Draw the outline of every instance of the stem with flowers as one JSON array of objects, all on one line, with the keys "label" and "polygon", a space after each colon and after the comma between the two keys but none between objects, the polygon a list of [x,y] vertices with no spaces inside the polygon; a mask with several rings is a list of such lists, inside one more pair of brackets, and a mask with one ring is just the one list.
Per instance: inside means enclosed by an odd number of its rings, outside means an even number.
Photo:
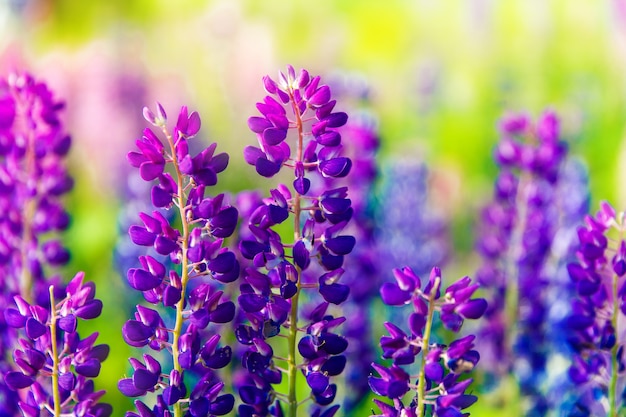
[{"label": "stem with flowers", "polygon": [[430,347],[430,341],[432,329],[433,319],[436,304],[435,301],[438,289],[441,283],[439,277],[436,276],[434,284],[428,296],[428,311],[426,317],[426,322],[423,334],[422,343],[421,370],[419,374],[417,388],[417,398],[418,402],[416,416],[422,416],[424,412],[426,394],[426,376],[425,371],[427,363],[427,359]]},{"label": "stem with flowers", "polygon": [[[299,406],[311,399],[320,408],[332,403],[336,394],[336,385],[331,383],[330,377],[339,374],[345,364],[344,358],[334,358],[346,349],[347,341],[331,331],[344,320],[325,314],[328,304],[340,304],[348,297],[349,287],[338,282],[342,274],[343,257],[352,251],[355,242],[354,237],[340,234],[353,214],[346,188],[332,188],[333,179],[347,176],[352,162],[341,154],[341,136],[336,129],[347,122],[347,114],[333,111],[335,105],[328,86],[320,84],[320,77],[310,77],[306,70],[297,73],[290,65],[286,74],[280,72],[278,83],[266,76],[263,84],[269,95],[256,106],[263,116],[248,119],[249,128],[258,135],[259,147],[247,146],[244,155],[247,162],[255,166],[257,173],[265,177],[272,177],[284,167],[293,170],[295,179],[291,188],[281,184],[270,191],[271,197],[258,207],[251,216],[248,224],[251,238],[240,241],[241,254],[254,265],[246,269],[244,286],[238,300],[250,323],[237,329],[238,340],[249,348],[243,362],[250,375],[250,382],[240,390],[244,404],[238,409],[242,415],[278,413],[284,399],[289,417],[295,417]],[[278,393],[273,387],[281,381],[281,370],[274,363],[273,351],[266,340],[278,335],[283,327],[287,329],[287,394]],[[311,294],[310,300],[319,304],[320,295],[323,300],[305,319],[311,323],[306,327],[306,334],[299,338],[300,293],[303,288],[317,289],[319,295]],[[274,227],[287,219],[293,214],[293,243],[284,243]],[[313,394],[300,402],[296,391],[298,375],[302,371]],[[287,139],[290,130],[295,130],[294,158]],[[327,412],[335,413],[336,407],[330,407]],[[252,393],[258,394],[253,402],[250,397]],[[298,351],[303,360],[298,364]],[[311,203],[303,207],[304,200]],[[260,395],[266,400],[257,401]]]}]

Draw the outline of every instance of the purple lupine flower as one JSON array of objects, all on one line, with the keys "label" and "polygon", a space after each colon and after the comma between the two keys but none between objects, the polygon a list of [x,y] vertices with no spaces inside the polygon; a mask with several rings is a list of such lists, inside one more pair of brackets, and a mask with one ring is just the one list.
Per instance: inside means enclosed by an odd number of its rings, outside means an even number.
[{"label": "purple lupine flower", "polygon": [[[334,401],[337,386],[329,379],[343,371],[341,354],[347,345],[329,352],[319,346],[319,340],[346,340],[332,331],[343,319],[325,313],[328,304],[339,305],[347,299],[350,288],[341,282],[344,258],[354,248],[355,238],[347,233],[347,225],[353,214],[346,187],[338,186],[334,179],[347,177],[353,162],[342,153],[341,134],[339,130],[347,121],[347,113],[334,111],[335,104],[328,86],[320,84],[320,77],[311,77],[305,69],[297,73],[290,65],[286,74],[281,72],[277,82],[266,76],[263,80],[268,95],[256,106],[261,115],[248,119],[249,128],[257,134],[259,146],[247,146],[244,157],[262,177],[273,177],[284,167],[292,169],[294,179],[291,187],[280,184],[270,191],[270,196],[248,217],[249,234],[239,244],[241,253],[250,265],[245,269],[238,302],[248,321],[236,329],[237,340],[249,347],[242,364],[249,374],[239,391],[243,404],[239,408],[240,415],[283,415],[282,400],[286,403],[288,416],[295,416],[299,403],[296,394],[296,379],[301,370],[312,393],[312,401],[323,408]],[[275,386],[282,381],[282,374],[268,340],[286,331],[287,344],[286,372],[288,380],[288,393],[277,393]],[[306,289],[318,289],[308,294],[313,299],[321,297],[323,302],[316,301],[318,313],[309,315],[308,336],[300,337],[300,294]],[[291,217],[293,224],[294,241],[286,244],[276,229]],[[324,410],[318,408],[311,413],[334,414],[335,407]],[[296,364],[296,348],[300,349],[305,363]]]},{"label": "purple lupine flower", "polygon": [[[432,416],[453,416],[470,415],[461,412],[478,400],[475,396],[465,393],[473,379],[460,379],[461,375],[471,371],[479,361],[480,356],[474,348],[475,335],[464,336],[446,345],[433,343],[433,313],[437,311],[444,327],[455,332],[459,331],[465,319],[479,319],[487,308],[486,299],[472,298],[479,285],[472,283],[470,277],[463,277],[442,291],[441,271],[433,267],[428,281],[424,284],[411,268],[394,269],[395,282],[385,282],[379,291],[385,305],[396,306],[411,304],[414,308],[408,319],[407,331],[389,321],[384,324],[390,335],[381,337],[380,342],[384,358],[392,361],[390,367],[372,363],[375,373],[369,377],[369,385],[374,393],[392,400],[392,404],[378,400],[374,400],[384,417],[421,416],[429,409]],[[416,391],[410,404],[403,404],[403,399],[410,390]],[[410,367],[418,369],[416,375],[410,375]]]},{"label": "purple lupine flower", "polygon": [[[143,294],[145,300],[156,308],[138,305],[133,319],[126,321],[122,330],[125,341],[131,346],[148,348],[157,352],[165,350],[172,356],[172,368],[168,370],[152,355],[144,354],[143,361],[131,358],[132,376],[118,381],[120,392],[129,397],[140,397],[149,392],[156,393],[156,403],[151,409],[141,400],[134,401],[138,413],[127,411],[126,416],[203,416],[228,414],[234,406],[234,396],[222,393],[224,386],[215,371],[229,364],[232,354],[230,347],[218,345],[220,339],[214,328],[233,319],[236,307],[219,288],[239,277],[239,264],[234,254],[223,246],[223,240],[233,234],[239,216],[235,208],[224,203],[224,195],[205,196],[206,188],[217,184],[217,175],[228,166],[228,154],[215,154],[216,144],[211,145],[194,156],[190,154],[188,141],[198,133],[201,124],[199,115],[182,107],[174,128],[170,133],[164,108],[158,103],[156,114],[146,107],[143,112],[146,120],[161,130],[165,143],[150,127],[144,130],[142,138],[136,142],[139,151],[130,152],[127,157],[132,166],[139,169],[141,177],[152,184],[151,201],[156,210],[139,213],[141,223],[130,226],[129,235],[134,244],[151,248],[150,253],[139,257],[140,266],[128,269],[127,278],[130,286]],[[162,210],[176,211],[180,227],[163,214]],[[200,381],[192,390],[188,383],[192,375]]]},{"label": "purple lupine flower", "polygon": [[[68,228],[69,218],[61,202],[62,196],[72,188],[73,182],[66,169],[65,158],[70,148],[71,140],[64,130],[60,112],[65,105],[56,99],[46,85],[27,74],[12,74],[0,80],[0,272],[3,278],[0,287],[0,308],[3,312],[14,306],[14,296],[49,312],[50,306],[49,285],[55,286],[55,296],[61,299],[64,295],[60,277],[47,278],[52,271],[68,262],[69,253],[60,242],[58,233]],[[0,331],[3,335],[0,345],[0,375],[17,375],[16,363],[10,363],[11,351],[19,349],[17,328],[6,321],[4,313],[0,317]],[[18,398],[5,384],[4,379],[0,384],[0,392],[5,393],[0,400],[0,414],[16,415]],[[45,330],[46,323],[33,324],[26,328],[38,333]],[[42,402],[49,391],[41,391]]]},{"label": "purple lupine flower", "polygon": [[[388,271],[399,265],[408,265],[418,274],[428,274],[432,265],[444,265],[449,256],[449,236],[445,221],[439,212],[431,207],[428,194],[428,169],[424,163],[395,157],[392,162],[383,168],[380,176],[381,182],[375,207],[375,239],[377,243],[379,270]],[[405,213],[412,213],[408,217]]]},{"label": "purple lupine flower", "polygon": [[572,302],[572,310],[568,318],[569,334],[568,340],[573,350],[572,363],[569,370],[569,377],[577,387],[577,400],[574,405],[574,410],[580,415],[617,415],[619,410],[624,406],[623,390],[624,384],[623,376],[624,364],[623,353],[625,340],[619,326],[625,315],[626,273],[626,242],[624,235],[623,212],[617,213],[607,202],[602,202],[596,216],[586,215],[584,225],[578,229],[579,245],[576,252],[577,261],[568,265],[569,275],[576,288],[576,295]]},{"label": "purple lupine flower", "polygon": [[[480,338],[480,349],[484,355],[495,358],[492,368],[497,379],[511,372],[517,380],[528,405],[525,411],[529,416],[543,416],[548,412],[549,404],[540,383],[546,380],[546,366],[551,347],[549,333],[546,325],[550,310],[548,302],[548,286],[555,278],[555,268],[571,255],[568,249],[571,243],[563,242],[563,235],[575,220],[565,218],[565,209],[569,196],[560,194],[559,188],[563,182],[562,174],[566,153],[566,146],[560,138],[559,121],[553,112],[547,111],[534,123],[523,114],[510,114],[499,123],[502,137],[497,147],[495,157],[502,169],[496,181],[493,201],[482,213],[481,237],[478,242],[478,250],[484,259],[477,278],[490,291],[490,306],[486,314],[487,321]],[[554,256],[559,253],[560,259]]]},{"label": "purple lupine flower", "polygon": [[56,238],[55,233],[67,229],[69,220],[60,198],[72,188],[74,182],[67,172],[64,159],[70,148],[71,138],[64,132],[59,113],[65,104],[56,100],[46,85],[27,74],[19,75],[13,74],[0,81],[0,265],[3,276],[2,287],[4,294],[21,294],[29,300],[49,302],[45,278],[46,268],[64,265],[69,259],[68,252]]},{"label": "purple lupine flower", "polygon": [[38,417],[44,413],[82,415],[105,417],[112,415],[112,406],[98,401],[105,391],[95,391],[92,379],[99,375],[101,364],[108,356],[110,346],[103,344],[96,344],[98,333],[94,333],[82,340],[77,333],[77,319],[88,320],[98,317],[102,310],[102,302],[95,298],[95,284],[83,282],[84,275],[81,271],[67,285],[61,301],[57,303],[55,294],[60,292],[53,286],[49,287],[50,306],[49,310],[35,304],[31,304],[19,295],[14,296],[15,307],[8,308],[3,312],[8,325],[15,328],[23,329],[25,336],[19,339],[19,347],[12,353],[16,369],[8,372],[4,375],[4,380],[9,388],[14,390],[29,389],[19,401],[19,408],[25,417]]}]

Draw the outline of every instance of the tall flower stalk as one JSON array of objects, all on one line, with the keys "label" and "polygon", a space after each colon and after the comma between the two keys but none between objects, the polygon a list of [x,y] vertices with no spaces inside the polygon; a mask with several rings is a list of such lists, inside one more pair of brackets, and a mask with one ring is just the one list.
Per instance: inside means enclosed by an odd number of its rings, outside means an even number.
[{"label": "tall flower stalk", "polygon": [[62,203],[62,196],[72,188],[73,181],[66,171],[65,158],[72,141],[64,131],[60,116],[64,104],[56,100],[46,85],[27,74],[12,74],[0,81],[0,271],[3,277],[0,292],[2,346],[1,369],[3,380],[0,415],[16,415],[18,406],[24,416],[58,415],[75,411],[106,417],[112,413],[110,405],[97,402],[104,392],[94,390],[92,378],[98,375],[101,363],[108,355],[108,345],[95,345],[97,332],[82,341],[77,334],[77,318],[91,319],[100,315],[102,303],[95,298],[95,285],[83,282],[83,274],[79,273],[66,286],[59,276],[51,276],[55,268],[67,264],[70,255],[58,238],[58,233],[66,229],[70,221]]},{"label": "tall flower stalk", "polygon": [[[295,417],[300,406],[309,399],[321,407],[331,404],[336,396],[336,385],[331,383],[330,377],[340,374],[345,365],[346,340],[334,331],[346,319],[326,313],[330,304],[340,304],[348,298],[349,287],[338,282],[344,272],[342,268],[344,256],[351,252],[356,241],[353,236],[341,234],[353,214],[346,187],[333,188],[329,179],[346,177],[352,165],[351,160],[342,156],[341,135],[336,129],[347,123],[347,113],[333,111],[336,103],[331,97],[330,87],[320,84],[320,77],[311,77],[305,69],[297,73],[290,65],[285,73],[280,72],[278,82],[266,76],[263,80],[268,95],[256,107],[263,116],[249,118],[248,125],[257,135],[259,147],[250,146],[245,149],[245,158],[261,176],[272,177],[284,168],[293,170],[292,187],[279,184],[249,218],[251,237],[240,242],[241,254],[252,262],[245,271],[238,301],[249,322],[238,327],[236,332],[238,340],[249,347],[242,364],[248,371],[248,383],[239,389],[243,404],[239,409],[240,416],[282,415],[282,402],[286,407],[288,416]],[[302,303],[304,299],[317,300],[316,292],[324,299],[306,317],[309,325],[302,327]],[[275,355],[268,340],[276,336],[286,339],[286,357]],[[297,397],[297,378],[303,374],[312,394],[303,400]],[[292,216],[291,236],[286,244],[276,228]],[[279,392],[273,387],[282,381],[283,373],[287,379],[287,392]],[[334,406],[324,411],[324,416],[331,417],[339,406]],[[319,408],[311,413],[321,413]]]},{"label": "tall flower stalk", "polygon": [[[235,398],[230,394],[220,394],[224,386],[215,371],[230,363],[231,349],[227,346],[219,347],[219,336],[213,326],[232,321],[235,310],[234,304],[223,296],[221,285],[236,280],[239,274],[239,265],[234,254],[223,246],[223,240],[232,234],[236,226],[238,213],[234,207],[224,205],[224,195],[205,196],[206,189],[217,184],[217,175],[228,166],[228,154],[215,154],[216,145],[212,144],[195,156],[190,156],[188,141],[198,133],[201,121],[198,114],[182,107],[173,131],[168,130],[166,111],[158,103],[156,115],[145,107],[143,117],[160,130],[164,142],[149,128],[145,129],[142,138],[136,142],[139,151],[129,153],[128,158],[132,166],[138,168],[143,179],[152,182],[151,200],[155,208],[175,210],[179,215],[171,222],[156,209],[152,214],[140,213],[142,224],[130,226],[129,232],[131,239],[136,245],[152,247],[155,253],[139,257],[141,267],[129,269],[127,275],[130,286],[143,294],[146,301],[159,309],[137,305],[134,319],[126,322],[122,330],[125,341],[131,346],[146,347],[156,352],[166,351],[171,359],[171,369],[164,373],[159,359],[147,353],[143,355],[143,362],[134,358],[129,359],[134,371],[132,377],[121,379],[118,385],[121,392],[128,397],[140,397],[149,392],[157,392],[156,403],[151,410],[143,401],[135,400],[138,413],[128,412],[126,416],[154,416],[171,415],[175,417],[191,414],[195,416],[224,415],[231,411]],[[192,375],[199,380],[191,392],[186,388]]]},{"label": "tall flower stalk", "polygon": [[523,412],[529,416],[544,416],[549,410],[546,386],[547,363],[550,352],[552,339],[547,325],[550,313],[549,288],[557,282],[556,267],[570,257],[568,242],[563,241],[562,234],[571,228],[572,219],[568,218],[567,199],[560,190],[566,180],[563,174],[567,152],[566,146],[561,137],[559,121],[554,111],[546,111],[534,123],[524,114],[510,114],[500,124],[502,137],[496,149],[496,159],[501,169],[495,184],[493,201],[483,210],[478,250],[484,260],[477,274],[479,282],[488,290],[490,302],[480,339],[480,351],[494,358],[493,373],[497,380],[512,374],[521,391]]},{"label": "tall flower stalk", "polygon": [[576,296],[572,303],[572,310],[568,322],[570,329],[570,336],[568,340],[573,350],[573,358],[569,373],[570,378],[577,386],[578,399],[574,405],[573,415],[604,415],[615,417],[622,414],[625,406],[623,397],[624,385],[624,364],[623,352],[626,341],[624,337],[624,321],[626,313],[626,226],[623,212],[618,213],[604,201],[595,216],[586,216],[584,225],[578,229],[579,246],[577,252],[577,261],[568,265],[569,274],[576,287]]}]

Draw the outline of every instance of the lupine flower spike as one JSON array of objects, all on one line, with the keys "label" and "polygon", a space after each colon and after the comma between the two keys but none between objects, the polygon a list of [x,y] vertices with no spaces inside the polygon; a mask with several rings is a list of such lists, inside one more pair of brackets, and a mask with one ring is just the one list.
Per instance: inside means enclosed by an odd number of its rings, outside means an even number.
[{"label": "lupine flower spike", "polygon": [[[331,99],[330,87],[321,84],[319,76],[311,77],[305,69],[298,73],[289,65],[286,74],[281,72],[277,82],[266,76],[263,81],[268,95],[256,107],[262,115],[249,118],[248,125],[257,135],[258,145],[245,148],[245,158],[262,177],[272,177],[283,168],[291,169],[294,177],[291,187],[279,184],[249,218],[250,238],[240,241],[241,253],[252,263],[245,270],[239,303],[250,323],[240,325],[236,332],[238,340],[249,348],[242,361],[249,374],[247,382],[239,390],[243,405],[238,408],[241,416],[283,415],[281,402],[286,404],[288,416],[295,417],[300,403],[311,400],[320,407],[330,405],[334,400],[337,388],[330,378],[341,373],[344,367],[347,341],[335,332],[345,319],[329,314],[329,304],[341,304],[348,296],[350,288],[340,282],[344,257],[351,252],[355,243],[354,237],[342,233],[352,215],[351,200],[347,198],[347,187],[332,187],[332,179],[346,177],[352,165],[350,158],[342,156],[341,135],[337,129],[347,122],[347,113],[334,111],[336,101]],[[285,244],[275,228],[292,216],[294,240]],[[277,335],[287,340],[287,358],[275,356],[269,340]],[[324,300],[305,315],[301,310],[301,294],[306,290],[309,299],[315,300],[317,291]],[[311,391],[309,398],[297,399],[296,380],[302,374]],[[310,414],[331,417],[339,406],[324,409],[317,408]],[[287,378],[287,393],[278,392],[275,386],[281,382],[284,373]],[[297,350],[303,358],[303,363],[298,363]],[[303,317],[310,323],[305,326],[300,323]]]},{"label": "lupine flower spike", "polygon": [[[373,417],[397,417],[430,415],[446,417],[470,415],[462,411],[477,401],[476,396],[465,393],[473,379],[462,379],[462,375],[471,371],[479,361],[479,354],[474,348],[475,335],[464,336],[447,345],[434,343],[433,324],[436,311],[444,327],[454,332],[459,331],[465,319],[479,319],[488,307],[484,298],[471,298],[478,288],[478,284],[472,284],[470,277],[464,277],[452,284],[441,294],[442,279],[439,268],[433,268],[427,282],[423,286],[420,278],[408,267],[393,270],[396,283],[386,282],[381,288],[381,296],[384,303],[391,306],[412,305],[413,310],[408,319],[408,331],[390,322],[384,323],[389,335],[381,337],[380,342],[384,358],[393,361],[389,367],[373,363],[372,367],[376,373],[369,378],[370,387],[374,393],[392,400],[392,404],[374,399],[381,412]],[[405,405],[405,397],[409,397],[409,403]],[[412,376],[411,368],[416,371]]]},{"label": "lupine flower spike", "polygon": [[624,370],[626,365],[623,353],[626,340],[621,329],[626,315],[626,246],[624,212],[617,213],[608,203],[602,201],[600,209],[595,216],[586,216],[585,225],[578,230],[579,245],[577,252],[577,262],[568,265],[569,274],[576,287],[577,296],[572,303],[572,310],[568,322],[570,329],[570,336],[568,340],[573,350],[573,358],[569,373],[570,378],[578,387],[578,398],[571,415],[582,416],[604,415],[614,417],[624,408]]},{"label": "lupine flower spike", "polygon": [[[216,145],[212,144],[195,156],[190,155],[188,141],[198,133],[201,124],[199,115],[182,107],[173,131],[168,130],[166,111],[157,103],[156,114],[145,107],[144,118],[160,130],[165,142],[150,128],[145,129],[143,137],[136,142],[139,150],[127,154],[131,165],[139,169],[142,178],[153,183],[151,197],[153,206],[158,209],[168,209],[176,211],[178,228],[157,210],[150,213],[140,213],[141,224],[130,226],[130,239],[137,245],[153,248],[152,254],[139,257],[140,267],[128,269],[128,283],[134,289],[142,292],[145,299],[154,308],[138,305],[133,319],[126,321],[122,330],[124,340],[131,346],[147,348],[155,352],[166,351],[171,357],[171,369],[166,369],[155,356],[145,352],[142,360],[131,358],[132,377],[120,379],[118,386],[121,392],[128,397],[140,397],[149,392],[156,393],[156,404],[151,408],[139,399],[135,401],[137,412],[127,412],[126,417],[169,416],[179,417],[186,416],[203,417],[228,414],[234,406],[234,396],[222,393],[224,386],[215,371],[227,365],[231,358],[231,348],[219,344],[220,338],[213,326],[232,321],[235,311],[235,305],[223,296],[220,285],[237,280],[239,273],[239,264],[232,252],[223,247],[223,239],[233,234],[239,214],[235,208],[224,204],[224,195],[205,196],[206,189],[217,184],[217,175],[228,166],[228,154],[215,154]],[[193,389],[188,389],[191,375],[198,381]]]},{"label": "lupine flower spike", "polygon": [[71,139],[64,131],[60,116],[64,104],[56,100],[46,85],[27,74],[12,74],[0,81],[0,273],[2,277],[0,285],[0,331],[2,338],[0,345],[0,373],[4,376],[0,385],[0,415],[17,415],[19,408],[24,416],[54,415],[73,412],[77,415],[109,416],[112,411],[110,405],[97,402],[104,392],[95,390],[91,378],[97,376],[102,362],[108,354],[108,345],[94,345],[98,333],[81,340],[77,333],[77,318],[92,319],[100,314],[103,304],[95,298],[95,285],[83,282],[83,274],[79,272],[66,288],[59,276],[50,276],[53,269],[69,262],[69,253],[58,239],[57,233],[68,228],[69,219],[60,198],[72,188],[73,182],[65,167],[65,157],[70,149]]},{"label": "lupine flower spike", "polygon": [[512,375],[519,386],[523,399],[520,403],[526,416],[544,416],[548,411],[547,393],[541,386],[546,377],[550,338],[547,326],[549,314],[548,289],[556,280],[555,266],[571,255],[566,251],[561,253],[562,260],[555,257],[562,246],[569,247],[569,242],[564,242],[560,236],[567,227],[564,208],[570,196],[559,195],[559,189],[563,181],[562,174],[567,148],[561,137],[558,118],[554,112],[546,111],[534,123],[524,114],[510,114],[501,121],[500,128],[502,136],[497,146],[495,158],[502,169],[495,183],[493,202],[483,209],[480,236],[477,248],[484,260],[476,277],[488,291],[489,305],[480,337],[479,350],[486,356],[493,358],[493,364],[489,368],[496,380]]}]

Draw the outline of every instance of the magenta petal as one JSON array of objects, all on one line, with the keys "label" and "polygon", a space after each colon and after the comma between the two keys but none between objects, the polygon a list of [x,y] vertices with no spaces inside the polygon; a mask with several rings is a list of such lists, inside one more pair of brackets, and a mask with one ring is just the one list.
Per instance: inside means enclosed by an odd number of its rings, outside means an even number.
[{"label": "magenta petal", "polygon": [[329,285],[320,285],[319,292],[327,302],[338,305],[344,302],[347,298],[349,294],[350,290],[349,286],[337,283],[334,283]]},{"label": "magenta petal", "polygon": [[237,261],[234,252],[228,251],[220,254],[215,258],[209,262],[208,267],[210,270],[216,273],[225,273],[230,271],[237,266]]},{"label": "magenta petal", "polygon": [[121,393],[127,397],[136,397],[144,395],[146,391],[136,388],[131,378],[121,379],[118,383],[118,388]]},{"label": "magenta petal", "polygon": [[305,270],[308,266],[310,262],[310,255],[303,241],[299,240],[294,246],[293,251],[294,262],[301,270]]},{"label": "magenta petal", "polygon": [[76,383],[76,379],[75,375],[71,372],[64,372],[59,374],[59,386],[68,391],[72,391],[74,388]]},{"label": "magenta petal", "polygon": [[151,181],[155,179],[163,173],[164,165],[156,163],[145,161],[147,162],[142,163],[140,167],[140,174],[142,178],[146,181]]},{"label": "magenta petal", "polygon": [[381,297],[384,303],[391,306],[396,305],[402,305],[406,303],[411,297],[411,293],[406,291],[401,290],[395,283],[384,283],[381,287],[380,291]]},{"label": "magenta petal", "polygon": [[320,163],[319,168],[322,174],[326,177],[345,177],[349,172],[351,168],[352,164],[350,159],[342,157],[323,161]]},{"label": "magenta petal", "polygon": [[310,105],[318,107],[325,104],[329,102],[331,95],[330,89],[327,85],[323,85],[312,94],[308,101]]},{"label": "magenta petal", "polygon": [[320,372],[312,372],[306,376],[306,380],[313,393],[319,394],[325,391],[329,384],[329,377]]},{"label": "magenta petal", "polygon": [[25,329],[26,327],[26,332],[29,338],[34,339],[38,338],[46,333],[47,327],[32,317],[27,319]]},{"label": "magenta petal", "polygon": [[231,321],[234,317],[235,311],[235,304],[229,301],[218,305],[217,308],[209,313],[210,321],[214,323],[226,323]]},{"label": "magenta petal", "polygon": [[333,254],[338,255],[346,255],[350,253],[354,247],[356,241],[353,236],[343,235],[345,236],[336,236],[338,237],[328,239],[325,243],[326,248],[330,250]]},{"label": "magenta petal", "polygon": [[75,370],[77,374],[90,378],[94,378],[98,376],[100,372],[101,364],[96,358],[91,358],[81,364],[75,365]]},{"label": "magenta petal", "polygon": [[175,251],[179,248],[176,242],[161,235],[156,237],[154,244],[155,249],[159,254],[164,255],[168,255]]},{"label": "magenta petal", "polygon": [[338,132],[334,131],[328,131],[324,133],[315,137],[316,141],[321,145],[326,146],[338,146],[341,142],[341,136]]},{"label": "magenta petal", "polygon": [[261,133],[266,129],[270,128],[273,126],[271,122],[265,118],[263,117],[259,117],[253,116],[248,119],[248,126],[250,130],[256,133]]},{"label": "magenta petal", "polygon": [[133,243],[137,245],[144,246],[152,246],[155,240],[156,236],[155,234],[150,232],[143,227],[136,225],[130,226],[129,233],[130,237]]},{"label": "magenta petal", "polygon": [[337,113],[332,113],[323,119],[327,124],[327,127],[333,128],[337,128],[342,126],[346,124],[348,117],[346,113],[342,112],[335,112]]},{"label": "magenta petal", "polygon": [[140,322],[135,320],[129,320],[123,325],[122,332],[123,334],[128,340],[137,342],[146,340],[154,335],[154,331],[151,327],[147,326]]},{"label": "magenta petal", "polygon": [[272,146],[277,145],[283,141],[284,141],[287,135],[287,129],[273,128],[268,128],[263,131],[262,135],[263,139],[267,144]]},{"label": "magenta petal", "polygon": [[[159,186],[153,186],[151,192],[151,200],[154,206],[160,208],[169,207],[172,203],[172,198],[173,198],[172,194],[168,192]],[[148,244],[151,245],[152,243]]]},{"label": "magenta petal", "polygon": [[201,121],[200,117],[198,113],[194,111],[189,117],[188,122],[187,130],[186,134],[191,137],[192,136],[196,135],[200,129],[201,125]]},{"label": "magenta petal", "polygon": [[138,389],[143,390],[149,390],[153,389],[158,382],[160,375],[153,373],[146,369],[139,368],[135,372],[132,378],[134,386]]},{"label": "magenta petal", "polygon": [[87,320],[95,318],[99,316],[102,312],[103,304],[101,300],[97,299],[92,299],[87,302],[82,306],[76,309],[75,313],[79,318]]},{"label": "magenta petal", "polygon": [[131,287],[139,291],[146,291],[155,288],[161,284],[162,280],[145,270],[141,269],[132,268],[128,270],[127,276],[128,280]]},{"label": "magenta petal", "polygon": [[72,314],[69,315],[64,317],[62,317],[58,320],[58,324],[61,329],[67,332],[73,333],[75,332],[77,327],[77,323],[76,316]]},{"label": "magenta petal", "polygon": [[15,390],[24,388],[28,387],[34,383],[34,378],[25,375],[20,372],[16,371],[11,371],[4,375],[4,382],[10,389]]},{"label": "magenta petal", "polygon": [[246,146],[244,149],[244,160],[250,165],[255,165],[257,160],[260,158],[265,158],[265,153],[260,149],[256,147],[252,146]]},{"label": "magenta petal", "polygon": [[26,317],[20,314],[18,310],[13,308],[9,308],[5,310],[4,315],[6,321],[9,326],[17,328],[23,328],[26,322]]},{"label": "magenta petal", "polygon": [[409,320],[409,326],[411,331],[413,335],[422,335],[424,329],[426,324],[426,317],[423,315],[415,312],[410,315]]},{"label": "magenta petal", "polygon": [[470,319],[477,319],[481,317],[485,311],[487,307],[487,301],[481,298],[471,300],[457,307],[455,311],[463,317]]},{"label": "magenta petal", "polygon": [[256,160],[255,166],[258,174],[262,176],[267,178],[271,177],[280,171],[282,164],[274,163],[263,157]]}]

